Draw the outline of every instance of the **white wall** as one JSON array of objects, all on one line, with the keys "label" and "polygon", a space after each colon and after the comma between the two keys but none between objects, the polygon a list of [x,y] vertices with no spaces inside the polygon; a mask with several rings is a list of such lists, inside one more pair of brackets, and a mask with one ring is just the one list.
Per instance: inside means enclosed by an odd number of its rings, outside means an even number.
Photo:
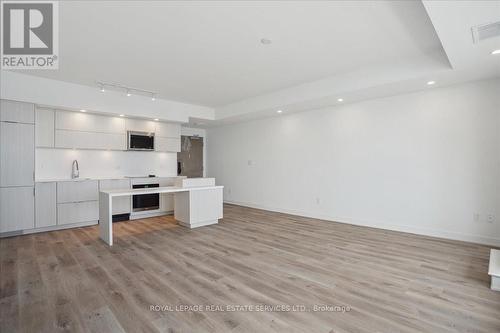
[{"label": "white wall", "polygon": [[[281,116],[209,129],[208,162],[208,176],[217,178],[217,183],[225,186],[225,200],[250,206],[349,223],[500,245],[500,79],[440,88],[431,88],[426,91],[378,99],[335,107]],[[488,214],[496,215],[494,223],[487,223]],[[474,213],[479,213],[479,221],[474,220]]]},{"label": "white wall", "polygon": [[94,150],[62,149],[36,148],[35,169],[37,180],[52,179],[66,179],[71,177],[71,168],[73,160],[77,159],[79,163],[80,174],[80,178],[93,177],[146,176],[144,175],[154,174],[158,176],[177,176],[177,170],[176,165],[177,157],[176,153],[150,152],[116,151]]}]

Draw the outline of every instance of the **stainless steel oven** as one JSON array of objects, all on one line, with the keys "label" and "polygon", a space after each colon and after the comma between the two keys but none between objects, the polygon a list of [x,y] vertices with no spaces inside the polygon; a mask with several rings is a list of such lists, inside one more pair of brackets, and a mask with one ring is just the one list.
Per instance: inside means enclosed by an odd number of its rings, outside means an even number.
[{"label": "stainless steel oven", "polygon": [[[159,209],[160,201],[160,196],[159,192],[154,194],[149,194],[133,195],[132,202],[133,200],[133,210],[134,212],[150,210],[155,210]],[[152,188],[159,187],[159,184],[137,184],[131,186],[135,189],[138,188]]]}]

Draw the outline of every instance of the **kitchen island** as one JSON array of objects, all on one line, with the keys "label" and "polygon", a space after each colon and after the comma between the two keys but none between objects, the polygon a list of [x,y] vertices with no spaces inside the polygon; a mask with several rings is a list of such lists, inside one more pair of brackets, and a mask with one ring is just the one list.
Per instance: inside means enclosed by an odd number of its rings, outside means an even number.
[{"label": "kitchen island", "polygon": [[109,245],[113,246],[113,230],[112,213],[113,197],[120,197],[146,194],[169,193],[174,194],[174,215],[179,224],[189,228],[193,228],[215,224],[217,224],[219,219],[223,217],[223,186],[215,186],[215,179],[211,178],[183,178],[177,180],[174,186],[170,186],[151,188],[125,189],[117,190],[104,190],[99,192],[99,228],[100,238]]}]

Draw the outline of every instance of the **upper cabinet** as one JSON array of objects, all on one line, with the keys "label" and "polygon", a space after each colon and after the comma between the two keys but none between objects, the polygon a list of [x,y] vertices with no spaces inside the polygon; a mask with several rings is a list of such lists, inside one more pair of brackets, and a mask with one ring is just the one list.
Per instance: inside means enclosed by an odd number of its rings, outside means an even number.
[{"label": "upper cabinet", "polygon": [[181,140],[178,138],[166,138],[157,136],[156,138],[155,136],[155,151],[162,152],[180,152],[181,150]]},{"label": "upper cabinet", "polygon": [[35,120],[34,115],[34,104],[13,101],[5,100],[0,100],[0,121],[5,122],[12,122],[19,123],[34,124]]},{"label": "upper cabinet", "polygon": [[125,119],[118,117],[111,117],[85,113],[62,111],[57,110],[55,113],[55,148],[62,148],[91,149],[120,150],[126,150],[126,142]]},{"label": "upper cabinet", "polygon": [[180,140],[181,132],[181,126],[180,124],[172,123],[167,123],[160,122],[156,123],[156,128],[155,135],[161,137],[179,138]]},{"label": "upper cabinet", "polygon": [[60,148],[88,149],[101,150],[126,150],[126,135],[124,134],[105,133],[62,130],[55,130],[55,147]]},{"label": "upper cabinet", "polygon": [[50,109],[43,109],[37,108],[35,112],[35,138],[36,147],[54,147],[54,130],[55,114],[54,110]]},{"label": "upper cabinet", "polygon": [[35,114],[36,147],[111,150],[127,150],[127,131],[133,131],[151,133],[155,133],[156,141],[155,150],[159,152],[180,152],[181,125],[176,123],[155,122],[150,120],[136,119],[99,115],[88,113],[37,108]]},{"label": "upper cabinet", "polygon": [[126,121],[126,130],[129,131],[147,132],[150,133],[155,132],[156,128],[156,122],[147,120],[137,119],[133,119],[127,118]]},{"label": "upper cabinet", "polygon": [[155,150],[159,152],[181,152],[180,136],[181,138],[181,125],[174,123],[164,123],[156,122],[155,143]]},{"label": "upper cabinet", "polygon": [[90,132],[109,133],[124,134],[125,130],[125,119],[120,117],[113,117],[77,112],[60,111],[56,111],[55,125],[55,129],[63,130],[82,131]]}]

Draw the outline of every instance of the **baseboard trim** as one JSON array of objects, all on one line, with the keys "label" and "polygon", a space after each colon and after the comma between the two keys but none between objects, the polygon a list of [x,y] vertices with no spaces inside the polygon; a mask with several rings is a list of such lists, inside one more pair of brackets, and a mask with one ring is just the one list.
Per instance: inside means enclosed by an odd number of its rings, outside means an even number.
[{"label": "baseboard trim", "polygon": [[441,230],[437,229],[418,228],[410,226],[400,225],[392,225],[368,221],[361,221],[338,217],[297,210],[273,207],[258,204],[229,200],[225,200],[224,203],[237,205],[252,208],[287,214],[341,223],[374,228],[408,233],[439,238],[468,242],[497,247],[500,247],[500,238],[487,237],[479,235],[466,234]]},{"label": "baseboard trim", "polygon": [[84,222],[69,224],[51,226],[31,229],[22,230],[2,233],[0,233],[0,238],[10,237],[30,234],[43,232],[47,232],[67,229],[74,228],[85,227],[99,224],[98,221],[90,221],[88,222]]}]

